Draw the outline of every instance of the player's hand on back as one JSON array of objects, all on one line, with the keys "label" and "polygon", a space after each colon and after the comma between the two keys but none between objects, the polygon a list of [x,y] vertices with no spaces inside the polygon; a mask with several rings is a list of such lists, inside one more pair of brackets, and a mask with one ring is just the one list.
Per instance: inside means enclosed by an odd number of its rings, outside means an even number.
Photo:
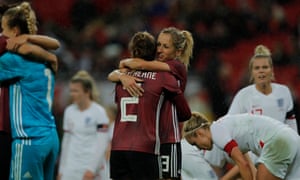
[{"label": "player's hand on back", "polygon": [[141,82],[143,82],[143,80],[138,78],[134,77],[124,74],[121,77],[120,75],[120,80],[122,84],[124,89],[127,90],[130,95],[135,97],[142,96],[144,91],[144,90],[140,85]]}]

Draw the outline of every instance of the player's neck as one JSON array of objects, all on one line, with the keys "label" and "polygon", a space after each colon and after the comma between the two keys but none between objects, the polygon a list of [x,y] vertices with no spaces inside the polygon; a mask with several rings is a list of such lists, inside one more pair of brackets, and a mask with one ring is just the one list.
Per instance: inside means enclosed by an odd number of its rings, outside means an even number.
[{"label": "player's neck", "polygon": [[266,95],[270,94],[272,92],[272,88],[270,83],[264,83],[262,84],[256,84],[256,89],[260,92]]},{"label": "player's neck", "polygon": [[83,111],[89,108],[92,102],[91,100],[87,100],[78,104],[78,107],[80,111]]}]

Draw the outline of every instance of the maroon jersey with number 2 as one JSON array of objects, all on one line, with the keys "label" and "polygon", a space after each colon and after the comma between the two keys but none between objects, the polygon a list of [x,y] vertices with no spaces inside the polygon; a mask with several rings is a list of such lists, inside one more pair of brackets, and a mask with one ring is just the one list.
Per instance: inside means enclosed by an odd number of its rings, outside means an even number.
[{"label": "maroon jersey with number 2", "polygon": [[133,97],[122,87],[121,83],[116,83],[115,96],[115,102],[117,103],[118,111],[113,134],[112,145],[112,150],[134,151],[158,154],[160,146],[159,135],[159,122],[162,104],[163,104],[165,96],[168,92],[168,98],[170,94],[174,95],[183,94],[174,76],[168,72],[157,72],[137,71],[133,71],[128,74],[143,79],[144,81],[141,85],[145,91],[141,97]]}]

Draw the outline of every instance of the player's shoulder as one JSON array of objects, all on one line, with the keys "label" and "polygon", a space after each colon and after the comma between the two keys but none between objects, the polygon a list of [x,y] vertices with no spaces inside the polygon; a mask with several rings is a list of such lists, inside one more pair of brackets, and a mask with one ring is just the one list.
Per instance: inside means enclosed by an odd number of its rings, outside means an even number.
[{"label": "player's shoulder", "polygon": [[184,64],[178,60],[174,59],[171,59],[164,62],[170,65],[181,65],[179,66],[183,65],[184,67]]},{"label": "player's shoulder", "polygon": [[176,79],[173,73],[171,72],[158,72],[158,76],[162,82],[166,84],[170,83],[174,83],[172,82],[177,80]]},{"label": "player's shoulder", "polygon": [[23,59],[23,57],[15,53],[9,52],[5,52],[2,56],[3,59]]},{"label": "player's shoulder", "polygon": [[171,60],[164,62],[168,64],[170,68],[172,73],[178,76],[184,76],[187,72],[186,66],[181,62],[179,60],[173,59],[175,60]]},{"label": "player's shoulder", "polygon": [[[0,60],[3,62],[5,62],[9,64],[9,65],[13,65],[15,69],[16,68],[19,67],[19,66],[23,68],[23,67],[27,65],[24,64],[27,64],[31,62],[31,61],[24,59],[26,58],[18,54],[11,52],[5,52],[1,57],[0,55]],[[27,66],[28,69],[32,67],[31,66]]]},{"label": "player's shoulder", "polygon": [[[36,73],[32,73],[32,66],[29,66],[27,61],[25,61],[23,57],[17,54],[9,52],[5,52],[4,54],[0,56],[0,62],[2,67],[7,70],[12,71],[24,77],[30,74],[32,75],[36,75]],[[24,68],[25,67],[27,68]],[[23,73],[20,73],[21,72]]]},{"label": "player's shoulder", "polygon": [[76,105],[75,104],[72,104],[68,105],[65,109],[65,114],[68,113],[72,113],[78,109]]},{"label": "player's shoulder", "polygon": [[102,121],[106,122],[107,120],[108,122],[108,118],[107,113],[105,107],[100,104],[97,102],[92,102],[91,108],[93,109],[93,113],[95,113],[95,115],[100,117]]},{"label": "player's shoulder", "polygon": [[255,86],[256,85],[252,84],[250,85],[249,85],[240,89],[237,93],[239,95],[248,95],[248,94],[253,92],[255,90]]},{"label": "player's shoulder", "polygon": [[286,85],[277,83],[273,83],[271,84],[273,88],[273,89],[284,90],[288,90],[289,92],[289,87]]},{"label": "player's shoulder", "polygon": [[175,59],[167,61],[164,62],[171,66],[173,66],[177,68],[180,68],[185,69],[185,65],[181,62],[178,60]]},{"label": "player's shoulder", "polygon": [[292,94],[288,86],[284,85],[285,84],[272,83],[272,86],[273,92],[271,92],[277,96],[283,97],[282,96],[287,98],[290,99],[290,97]]},{"label": "player's shoulder", "polygon": [[91,107],[92,108],[99,111],[104,112],[105,110],[105,108],[100,104],[96,102],[92,102]]}]

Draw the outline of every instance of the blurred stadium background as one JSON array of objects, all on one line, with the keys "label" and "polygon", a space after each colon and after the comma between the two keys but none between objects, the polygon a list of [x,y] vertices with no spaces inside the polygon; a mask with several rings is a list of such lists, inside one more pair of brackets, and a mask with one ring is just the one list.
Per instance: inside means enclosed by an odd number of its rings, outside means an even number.
[{"label": "blurred stadium background", "polygon": [[[60,40],[62,47],[56,52],[59,58],[59,70],[57,77],[54,112],[60,125],[64,109],[68,103],[68,81],[74,73],[80,69],[84,69],[90,72],[96,79],[101,93],[101,103],[108,108],[114,105],[114,84],[106,80],[108,73],[117,67],[119,60],[129,56],[127,49],[127,44],[131,36],[138,31],[148,31],[156,36],[162,28],[169,26],[175,26],[181,29],[186,29],[192,32],[195,41],[194,54],[189,71],[188,85],[186,94],[192,109],[202,112],[211,118],[216,118],[225,114],[234,94],[242,87],[248,84],[247,68],[249,59],[256,45],[263,44],[270,48],[273,54],[276,81],[287,85],[292,90],[299,124],[300,82],[299,74],[300,68],[300,0],[295,0],[165,0],[32,0],[31,3],[37,15],[39,23],[39,32],[56,38]],[[5,1],[0,1],[10,3],[19,1]]]}]

